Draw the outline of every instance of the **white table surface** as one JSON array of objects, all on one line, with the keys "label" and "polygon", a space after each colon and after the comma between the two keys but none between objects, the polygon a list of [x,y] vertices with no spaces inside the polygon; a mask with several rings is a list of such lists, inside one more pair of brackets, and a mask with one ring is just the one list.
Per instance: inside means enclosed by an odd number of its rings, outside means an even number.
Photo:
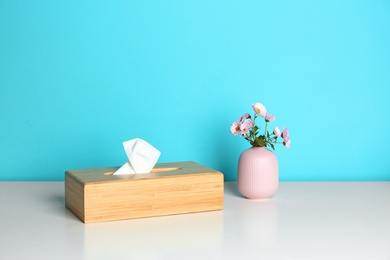
[{"label": "white table surface", "polygon": [[247,200],[239,195],[236,183],[225,183],[225,203],[223,211],[219,211],[89,224],[84,224],[64,207],[64,182],[0,182],[0,260],[25,259],[175,259],[367,259],[371,260],[390,259],[390,182],[376,182],[306,183],[282,182],[275,197],[266,201]]}]

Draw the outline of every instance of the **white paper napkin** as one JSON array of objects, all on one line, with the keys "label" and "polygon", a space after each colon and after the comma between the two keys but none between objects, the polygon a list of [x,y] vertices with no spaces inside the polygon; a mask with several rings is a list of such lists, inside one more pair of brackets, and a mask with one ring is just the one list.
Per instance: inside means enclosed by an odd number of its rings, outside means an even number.
[{"label": "white paper napkin", "polygon": [[114,175],[141,173],[149,173],[153,168],[157,162],[160,156],[161,152],[147,142],[139,138],[134,139],[123,142],[123,144],[126,154],[128,158],[128,162],[127,162],[114,173]]}]

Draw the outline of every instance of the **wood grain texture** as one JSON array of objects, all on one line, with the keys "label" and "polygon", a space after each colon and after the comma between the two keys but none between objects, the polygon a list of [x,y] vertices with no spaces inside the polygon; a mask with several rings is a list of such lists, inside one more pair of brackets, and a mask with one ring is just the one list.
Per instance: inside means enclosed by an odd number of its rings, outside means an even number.
[{"label": "wood grain texture", "polygon": [[85,216],[84,215],[85,210],[84,205],[84,186],[83,184],[78,182],[72,175],[66,173],[65,178],[65,204],[67,208],[73,212],[76,216],[82,220],[83,220]]},{"label": "wood grain texture", "polygon": [[179,162],[177,163],[169,163],[157,164],[151,173],[145,174],[120,175],[118,176],[110,174],[120,167],[114,167],[94,169],[67,171],[65,179],[66,193],[66,206],[70,210],[85,223],[128,219],[135,218],[158,216],[215,210],[221,210],[223,206],[223,173],[193,162]]}]

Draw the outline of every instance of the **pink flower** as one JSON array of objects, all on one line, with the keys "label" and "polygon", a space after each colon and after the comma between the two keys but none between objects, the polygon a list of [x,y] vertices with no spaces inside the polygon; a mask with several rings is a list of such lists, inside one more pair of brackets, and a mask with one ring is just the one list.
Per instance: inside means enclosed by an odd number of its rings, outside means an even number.
[{"label": "pink flower", "polygon": [[250,119],[246,119],[243,123],[244,124],[246,124],[248,128],[250,128],[254,126],[254,121]]},{"label": "pink flower", "polygon": [[289,133],[287,128],[284,128],[283,133],[282,131],[281,136],[286,143],[288,139],[289,141]]},{"label": "pink flower", "polygon": [[[243,122],[240,126],[241,135],[244,136],[248,134],[251,127],[253,126],[253,121],[251,120],[245,120],[244,123]],[[250,121],[252,122],[249,122]],[[252,126],[251,125],[252,123]]]},{"label": "pink flower", "polygon": [[240,117],[238,121],[238,122],[242,123],[247,119],[251,117],[249,114],[250,113],[246,113]]},{"label": "pink flower", "polygon": [[282,131],[281,137],[282,137],[284,141],[283,144],[286,148],[290,148],[290,144],[291,142],[289,137],[289,133],[287,128],[284,128],[283,133]]},{"label": "pink flower", "polygon": [[275,127],[273,132],[276,136],[280,136],[281,134],[281,132],[279,128],[277,127]]},{"label": "pink flower", "polygon": [[290,144],[291,142],[289,138],[287,141],[286,139],[283,143],[283,144],[286,148],[290,148]]},{"label": "pink flower", "polygon": [[235,121],[235,123],[234,121],[230,128],[230,132],[234,135],[237,135],[240,131],[240,126],[239,122]]},{"label": "pink flower", "polygon": [[263,104],[259,103],[254,103],[252,106],[253,109],[255,113],[264,117],[265,117],[267,111],[266,110],[265,106]]},{"label": "pink flower", "polygon": [[269,114],[267,113],[264,118],[266,119],[264,120],[268,121],[266,122],[273,121],[276,119],[275,116],[274,116],[271,114]]}]

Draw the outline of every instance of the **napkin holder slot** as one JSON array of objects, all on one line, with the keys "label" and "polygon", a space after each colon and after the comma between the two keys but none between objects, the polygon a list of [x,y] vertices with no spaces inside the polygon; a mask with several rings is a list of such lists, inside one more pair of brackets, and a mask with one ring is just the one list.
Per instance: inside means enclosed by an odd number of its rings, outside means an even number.
[{"label": "napkin holder slot", "polygon": [[88,223],[169,215],[208,211],[223,209],[223,173],[194,162],[177,162],[175,163],[158,163],[150,173],[140,174],[112,175],[120,167],[114,167],[79,170],[70,170],[65,172],[65,206],[82,221]]}]

